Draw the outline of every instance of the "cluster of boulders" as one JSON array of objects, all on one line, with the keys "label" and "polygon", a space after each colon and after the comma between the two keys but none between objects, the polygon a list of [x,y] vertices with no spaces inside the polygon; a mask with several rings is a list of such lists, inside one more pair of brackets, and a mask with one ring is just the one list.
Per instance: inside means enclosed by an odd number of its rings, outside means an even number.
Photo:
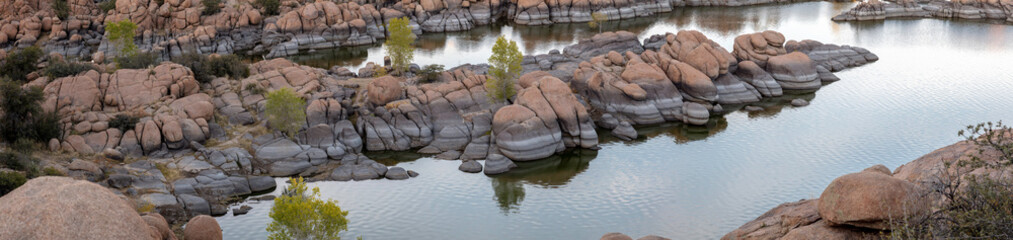
[{"label": "cluster of boulders", "polygon": [[[187,67],[172,63],[163,63],[151,69],[122,69],[110,74],[93,70],[79,75],[55,79],[39,78],[35,82],[47,83],[44,88],[45,99],[41,107],[48,112],[56,112],[63,117],[61,121],[66,131],[62,141],[54,139],[49,142],[50,150],[86,153],[96,153],[111,149],[126,155],[135,157],[156,152],[165,153],[169,150],[177,150],[188,146],[191,141],[201,142],[212,137],[212,128],[220,128],[213,120],[214,109],[211,96],[200,92],[200,87]],[[138,122],[122,121],[125,117],[139,118]]]},{"label": "cluster of boulders", "polygon": [[[170,228],[166,218],[157,213],[146,213],[138,214],[137,205],[132,201],[120,196],[106,188],[90,182],[63,177],[40,177],[29,181],[19,188],[0,198],[0,212],[4,213],[4,217],[0,219],[0,235],[12,239],[136,239],[171,240],[177,239],[176,235]],[[222,232],[216,220],[206,215],[199,215],[188,221],[182,235],[186,239],[223,239]]]},{"label": "cluster of boulders", "polygon": [[916,1],[910,0],[890,1],[870,0],[859,4],[853,8],[834,17],[834,21],[851,21],[880,20],[890,18],[907,18],[911,17],[928,18],[987,19],[1013,22],[1013,1],[981,0],[970,0],[948,1],[935,0],[929,1]]},{"label": "cluster of boulders", "polygon": [[[877,56],[862,48],[824,44],[812,40],[786,41],[782,34],[771,31],[743,35],[736,38],[733,51],[729,52],[699,32],[693,31],[681,31],[675,34],[655,35],[645,40],[643,46],[628,39],[636,39],[633,34],[626,32],[600,34],[591,39],[567,48],[566,55],[579,56],[577,49],[594,49],[603,53],[579,63],[570,85],[600,114],[594,116],[597,126],[615,130],[615,135],[625,138],[636,138],[636,133],[628,126],[677,121],[697,125],[706,124],[712,114],[724,112],[724,105],[739,105],[755,103],[764,98],[781,96],[785,90],[797,90],[810,91],[820,88],[823,84],[839,80],[832,72],[878,60]],[[795,105],[806,105],[802,101]],[[569,67],[566,63],[559,67]],[[611,46],[628,46],[616,48]]]}]

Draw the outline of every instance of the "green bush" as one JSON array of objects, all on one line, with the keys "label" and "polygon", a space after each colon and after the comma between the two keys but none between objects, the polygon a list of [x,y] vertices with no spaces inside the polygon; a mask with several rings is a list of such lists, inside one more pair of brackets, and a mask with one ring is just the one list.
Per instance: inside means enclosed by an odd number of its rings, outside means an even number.
[{"label": "green bush", "polygon": [[45,176],[65,176],[62,172],[52,167],[45,167],[43,170],[42,174]]},{"label": "green bush", "polygon": [[339,233],[347,229],[347,211],[342,211],[335,200],[320,200],[319,188],[314,188],[310,191],[301,178],[291,178],[291,185],[284,189],[282,195],[276,198],[269,214],[273,220],[266,229],[270,234],[267,239],[277,240],[286,239],[339,239]]},{"label": "green bush", "polygon": [[437,64],[432,64],[426,66],[420,70],[419,74],[420,78],[420,82],[425,83],[430,83],[436,81],[441,75],[444,70],[444,66]]},{"label": "green bush", "polygon": [[274,129],[285,133],[292,138],[305,122],[306,117],[304,110],[305,100],[289,88],[284,88],[268,93],[266,105],[266,113],[269,125]]},{"label": "green bush", "polygon": [[0,108],[4,111],[0,120],[0,140],[9,143],[14,143],[21,139],[27,139],[42,142],[48,141],[49,139],[59,137],[62,129],[59,120],[59,116],[54,113],[43,113],[38,103],[43,99],[42,89],[38,87],[34,87],[27,89],[23,89],[16,83],[4,80],[0,86]]},{"label": "green bush", "polygon": [[239,56],[231,54],[217,57],[211,57],[195,53],[187,53],[173,60],[178,63],[191,69],[194,73],[196,80],[203,83],[209,82],[216,77],[223,77],[227,76],[234,79],[241,79],[249,76],[249,68],[242,60]]},{"label": "green bush", "polygon": [[26,155],[13,152],[2,152],[0,155],[0,166],[13,170],[18,171],[32,172],[36,169],[37,161]]},{"label": "green bush", "polygon": [[209,15],[213,15],[221,11],[220,3],[221,5],[221,0],[201,0],[202,4],[205,7],[202,11],[202,15],[208,16]]},{"label": "green bush", "polygon": [[134,129],[136,124],[140,120],[136,117],[124,114],[119,114],[109,121],[109,127],[118,129],[123,132]]},{"label": "green bush", "polygon": [[23,174],[16,172],[0,172],[0,196],[5,195],[10,192],[27,182],[27,178]]},{"label": "green bush", "polygon": [[269,16],[278,15],[279,13],[280,1],[278,0],[256,0],[255,4],[263,8],[263,13],[265,16]]},{"label": "green bush", "polygon": [[118,68],[125,69],[141,69],[158,64],[158,56],[153,53],[136,53],[131,55],[123,56],[119,56],[115,59]]},{"label": "green bush", "polygon": [[[1003,176],[1010,171],[1010,167],[1013,162],[1013,129],[999,122],[995,123],[990,122],[969,126],[957,134],[974,144],[978,151],[969,154],[952,163],[945,162],[942,169],[937,172],[930,190],[936,195],[943,197],[942,205],[924,222],[913,222],[906,219],[891,221],[891,231],[887,237],[894,239],[1009,239],[1013,234],[1013,180]],[[975,171],[981,169],[988,170],[983,174],[979,174]],[[997,175],[987,172],[1002,173]]]},{"label": "green bush", "polygon": [[44,53],[40,48],[33,46],[16,51],[10,53],[0,66],[0,76],[4,76],[16,81],[23,81],[27,79],[27,75],[37,69],[36,65]]},{"label": "green bush", "polygon": [[98,4],[103,13],[107,13],[107,12],[116,8],[116,0],[107,0]]},{"label": "green bush", "polygon": [[51,4],[53,9],[56,13],[59,18],[65,20],[66,20],[69,15],[69,10],[70,12],[69,6],[67,2],[67,0],[52,0]]},{"label": "green bush", "polygon": [[92,70],[97,70],[97,68],[91,64],[78,62],[64,61],[55,61],[50,63],[50,65],[43,69],[43,73],[50,78],[50,80],[63,77],[70,76],[74,76],[78,74]]},{"label": "green bush", "polygon": [[15,151],[16,152],[24,154],[29,155],[34,151],[36,147],[35,142],[29,139],[25,138],[22,138],[15,141],[15,142],[10,145],[11,150]]},{"label": "green bush", "polygon": [[244,87],[246,91],[250,92],[251,94],[260,95],[264,94],[266,91],[265,89],[261,87],[257,84],[253,83],[249,83]]}]

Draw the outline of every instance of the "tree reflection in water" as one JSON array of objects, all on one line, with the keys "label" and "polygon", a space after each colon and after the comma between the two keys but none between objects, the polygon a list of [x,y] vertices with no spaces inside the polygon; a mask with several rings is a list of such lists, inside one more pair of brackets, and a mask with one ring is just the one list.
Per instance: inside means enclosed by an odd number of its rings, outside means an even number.
[{"label": "tree reflection in water", "polygon": [[573,149],[539,160],[524,162],[515,162],[519,166],[504,174],[492,176],[491,182],[495,195],[496,200],[504,214],[516,211],[525,196],[525,185],[544,188],[554,188],[565,185],[573,178],[587,169],[591,160],[597,156],[597,151],[584,149]]}]

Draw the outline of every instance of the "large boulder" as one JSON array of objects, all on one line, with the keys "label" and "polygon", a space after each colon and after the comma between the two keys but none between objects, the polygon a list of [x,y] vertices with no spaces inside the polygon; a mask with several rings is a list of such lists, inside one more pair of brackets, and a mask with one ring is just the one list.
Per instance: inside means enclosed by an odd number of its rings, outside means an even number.
[{"label": "large boulder", "polygon": [[930,202],[926,196],[928,191],[910,182],[892,177],[888,169],[880,164],[857,173],[848,174],[840,177],[831,182],[821,195],[818,204],[819,214],[830,225],[843,225],[880,230],[890,230],[890,220],[905,220],[912,224],[917,224],[926,218],[930,212]]},{"label": "large boulder", "polygon": [[187,223],[184,229],[184,239],[189,240],[222,240],[223,238],[222,230],[218,223],[214,218],[207,215],[198,215],[198,216],[191,218]]},{"label": "large boulder", "polygon": [[740,61],[751,61],[762,67],[766,66],[767,60],[771,57],[786,54],[784,47],[785,39],[784,35],[775,31],[767,31],[741,35],[735,38],[732,54]]},{"label": "large boulder", "polygon": [[31,180],[15,190],[0,198],[0,236],[5,239],[158,239],[153,236],[160,236],[136,212],[133,207],[121,198],[106,188],[90,182],[63,177],[41,177]]},{"label": "large boulder", "polygon": [[384,105],[392,101],[404,98],[404,90],[397,79],[390,75],[374,79],[367,85],[368,98],[370,102],[376,105]]},{"label": "large boulder", "polygon": [[814,90],[820,88],[822,83],[819,78],[816,68],[812,60],[806,54],[799,52],[793,52],[785,55],[770,57],[766,68],[776,81],[780,84],[783,89],[790,90]]}]

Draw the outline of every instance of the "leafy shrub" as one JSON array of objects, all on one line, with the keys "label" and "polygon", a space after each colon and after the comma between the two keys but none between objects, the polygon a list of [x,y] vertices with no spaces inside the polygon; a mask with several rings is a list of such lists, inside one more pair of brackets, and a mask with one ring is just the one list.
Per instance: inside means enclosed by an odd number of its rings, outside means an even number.
[{"label": "leafy shrub", "polygon": [[256,0],[255,4],[263,8],[263,14],[266,16],[270,16],[277,15],[279,14],[280,0]]},{"label": "leafy shrub", "polygon": [[335,200],[320,200],[319,188],[313,187],[312,192],[308,190],[302,178],[291,178],[291,185],[283,190],[283,194],[275,199],[269,215],[273,220],[266,229],[270,232],[269,239],[339,239],[338,233],[347,229],[347,211],[342,211]]},{"label": "leafy shrub", "polygon": [[202,15],[208,16],[209,15],[213,15],[221,11],[220,3],[221,5],[221,0],[201,0],[202,4],[205,7],[202,11]]},{"label": "leafy shrub", "polygon": [[509,41],[501,35],[497,40],[493,47],[493,54],[489,59],[490,68],[489,69],[489,79],[486,81],[485,86],[489,96],[494,101],[506,101],[516,94],[514,87],[516,81],[519,77],[522,69],[521,64],[523,59],[523,55],[514,41]]},{"label": "leafy shrub", "polygon": [[125,69],[141,69],[158,64],[158,56],[153,53],[136,53],[131,55],[123,56],[118,56],[115,60],[118,68]]},{"label": "leafy shrub", "polygon": [[203,83],[209,82],[215,77],[223,77],[228,76],[234,79],[241,79],[249,76],[249,68],[242,60],[239,56],[231,54],[217,57],[211,57],[195,53],[187,53],[173,60],[174,61],[191,69],[194,73],[196,80]]},{"label": "leafy shrub", "polygon": [[85,63],[78,62],[62,61],[52,61],[43,71],[44,75],[48,76],[51,80],[54,79],[69,76],[74,76],[78,74],[92,70],[97,70],[93,65]]},{"label": "leafy shrub", "polygon": [[413,59],[414,49],[413,44],[417,37],[412,32],[409,20],[406,16],[401,18],[395,18],[390,21],[387,27],[389,35],[384,45],[385,53],[390,57],[392,64],[392,71],[397,75],[407,72],[409,65]]},{"label": "leafy shrub", "polygon": [[253,83],[248,83],[244,88],[244,89],[252,94],[259,95],[263,94],[267,91],[265,89],[261,87],[257,84]]},{"label": "leafy shrub", "polygon": [[[1002,173],[1008,172],[1013,159],[1013,129],[999,122],[995,123],[990,122],[969,126],[964,130],[960,131],[959,135],[972,142],[978,150],[952,163],[946,162],[943,167],[937,174],[931,189],[935,194],[942,196],[944,200],[938,211],[934,212],[926,222],[912,222],[905,219],[891,222],[891,231],[888,237],[892,239],[1008,239],[1013,234],[1013,182],[1007,177],[997,177],[995,175],[971,173],[978,169],[985,169]],[[999,154],[985,154],[986,151]]]},{"label": "leafy shrub", "polygon": [[305,121],[305,117],[304,107],[305,101],[292,90],[289,88],[284,88],[268,93],[266,105],[266,114],[271,128],[284,132],[290,137],[293,137],[295,133],[299,130]]},{"label": "leafy shrub", "polygon": [[46,176],[65,176],[62,172],[52,167],[45,167],[42,172],[43,175]]},{"label": "leafy shrub", "polygon": [[39,60],[44,54],[40,48],[32,46],[10,53],[0,66],[0,76],[4,76],[16,81],[23,81],[27,79],[27,75],[37,69],[36,66]]},{"label": "leafy shrub", "polygon": [[98,4],[103,13],[106,13],[111,10],[115,9],[117,0],[107,0]]},{"label": "leafy shrub", "polygon": [[15,142],[10,145],[11,150],[15,151],[16,152],[24,154],[30,154],[35,150],[36,146],[32,140],[26,138],[22,138],[15,141]]},{"label": "leafy shrub", "polygon": [[0,166],[17,171],[34,172],[38,161],[26,155],[12,152],[2,152],[0,155]]},{"label": "leafy shrub", "polygon": [[424,83],[428,83],[436,81],[441,75],[444,70],[444,66],[437,64],[428,65],[421,69],[419,74],[421,77],[420,82]]},{"label": "leafy shrub", "polygon": [[52,0],[51,4],[53,9],[56,13],[59,18],[66,20],[69,15],[69,10],[70,12],[69,6],[67,2],[67,0]]},{"label": "leafy shrub", "polygon": [[109,128],[116,128],[123,132],[130,130],[135,128],[135,126],[139,120],[137,117],[132,116],[124,114],[119,114],[109,121]]},{"label": "leafy shrub", "polygon": [[23,174],[16,172],[0,172],[0,196],[5,195],[10,192],[27,182],[27,178]]},{"label": "leafy shrub", "polygon": [[4,80],[0,85],[0,108],[4,111],[0,120],[0,139],[8,143],[14,143],[20,139],[27,139],[41,142],[46,141],[52,138],[59,137],[62,129],[59,123],[59,117],[54,113],[43,113],[38,103],[43,99],[42,89],[38,87],[34,87],[27,89],[23,89],[16,83]]}]

